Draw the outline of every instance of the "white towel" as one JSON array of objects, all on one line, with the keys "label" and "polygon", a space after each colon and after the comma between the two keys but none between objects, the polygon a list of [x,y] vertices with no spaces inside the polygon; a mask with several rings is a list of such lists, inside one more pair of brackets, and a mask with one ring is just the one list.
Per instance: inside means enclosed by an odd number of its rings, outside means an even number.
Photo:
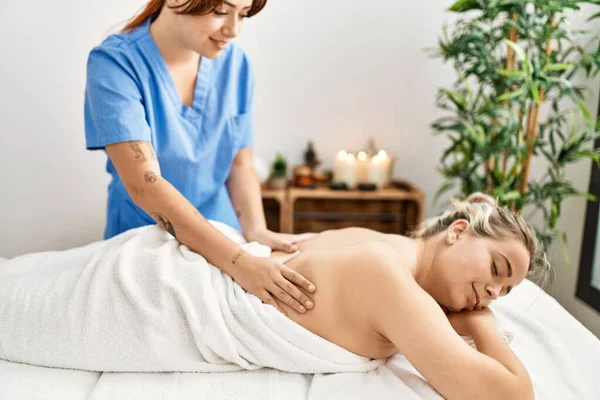
[{"label": "white towel", "polygon": [[[285,371],[305,373],[356,372],[374,370],[386,360],[373,360],[354,354],[308,331],[256,297],[246,292],[227,275],[156,226],[149,226],[129,231],[110,239],[67,251],[35,253],[0,262],[0,358],[34,365],[95,371],[136,372],[186,371],[201,372],[248,370],[270,367]],[[269,256],[270,249],[257,243],[243,244],[249,253],[259,256]],[[241,242],[235,232],[217,224],[235,240]]]}]

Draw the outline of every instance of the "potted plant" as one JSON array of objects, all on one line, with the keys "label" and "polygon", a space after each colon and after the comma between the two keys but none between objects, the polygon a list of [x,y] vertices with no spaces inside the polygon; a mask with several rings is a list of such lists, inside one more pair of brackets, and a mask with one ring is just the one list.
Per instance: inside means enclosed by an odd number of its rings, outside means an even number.
[{"label": "potted plant", "polygon": [[286,159],[279,153],[277,153],[276,157],[271,167],[271,174],[268,182],[269,188],[274,189],[282,189],[286,188],[287,184],[287,176],[288,164]]},{"label": "potted plant", "polygon": [[[436,133],[446,135],[450,143],[443,153],[439,170],[447,180],[436,194],[436,198],[447,191],[459,189],[459,197],[478,191],[486,192],[496,198],[499,204],[508,206],[524,215],[535,227],[546,250],[555,238],[560,238],[566,258],[566,235],[556,230],[563,200],[570,196],[582,196],[594,200],[592,195],[579,191],[565,177],[566,167],[571,163],[586,159],[600,163],[599,149],[594,148],[600,126],[584,104],[584,89],[571,83],[576,73],[583,71],[587,78],[596,76],[600,65],[600,48],[597,35],[585,46],[575,40],[587,31],[574,31],[569,28],[565,10],[578,10],[581,3],[600,4],[598,0],[458,0],[450,7],[450,11],[464,14],[450,34],[446,26],[433,55],[453,63],[458,78],[452,89],[441,88],[438,95],[438,106],[453,113],[434,122],[432,127]],[[540,174],[532,174],[531,165],[534,160],[544,168]],[[536,214],[543,217],[542,223],[530,219]],[[542,120],[542,106],[548,115]],[[598,12],[587,21],[600,17]]]}]

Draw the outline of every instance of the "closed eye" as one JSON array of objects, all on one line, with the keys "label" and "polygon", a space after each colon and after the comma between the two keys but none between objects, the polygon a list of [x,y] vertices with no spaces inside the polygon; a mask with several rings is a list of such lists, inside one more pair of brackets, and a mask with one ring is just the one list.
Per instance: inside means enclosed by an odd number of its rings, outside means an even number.
[{"label": "closed eye", "polygon": [[495,262],[494,263],[493,261],[492,266],[493,275],[498,276],[498,272]]},{"label": "closed eye", "polygon": [[[216,10],[214,10],[214,14],[218,16],[225,16],[230,15],[226,12]],[[248,15],[244,15],[240,14],[239,13],[238,18],[241,19],[249,18],[249,16]]]}]

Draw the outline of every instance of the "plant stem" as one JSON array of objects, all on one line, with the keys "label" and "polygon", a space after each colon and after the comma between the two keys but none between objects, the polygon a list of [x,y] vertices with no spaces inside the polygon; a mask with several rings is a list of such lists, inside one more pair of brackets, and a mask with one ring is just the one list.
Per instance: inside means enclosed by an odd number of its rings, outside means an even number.
[{"label": "plant stem", "polygon": [[[515,53],[512,47],[508,47],[507,56],[507,64],[506,69],[514,69],[515,65]],[[515,43],[517,42],[519,38],[518,31],[513,26],[509,33],[509,40]],[[515,12],[512,13],[512,19],[515,23],[518,22],[518,14]]]},{"label": "plant stem", "polygon": [[[520,189],[521,196],[528,190],[528,182],[531,164],[539,120],[540,108],[545,99],[543,89],[539,88],[539,104],[534,104],[530,105],[529,109],[526,138],[527,146],[527,156],[525,160]],[[549,40],[546,46],[546,55],[550,56],[552,52],[552,46]],[[551,27],[555,29],[556,21],[553,16],[551,24]]]},{"label": "plant stem", "polygon": [[[493,190],[493,185],[491,177],[492,171],[494,167],[495,161],[495,157],[493,156],[489,158],[486,168],[487,178],[487,190],[490,195]],[[512,47],[508,46],[507,51],[506,65],[506,69],[515,69],[515,53]],[[510,29],[509,36],[509,41],[516,43],[519,38],[518,31],[514,27]],[[506,175],[507,161],[509,154],[508,148],[504,152],[503,163],[502,165],[503,175]],[[512,19],[515,23],[518,22],[518,15],[515,11],[512,14]],[[514,85],[515,84],[511,85],[511,90],[513,90]],[[496,125],[496,121],[493,121],[493,124]],[[510,105],[509,108],[513,108]]]},{"label": "plant stem", "polygon": [[[517,137],[516,144],[519,149],[522,141],[522,122],[524,114],[524,109],[525,107],[523,103],[519,110],[517,129]],[[503,168],[502,166],[503,171],[503,175],[506,175],[507,169],[508,167],[509,149],[504,150]],[[520,171],[517,168],[515,171],[515,175],[518,175]],[[515,163],[519,161],[515,160]]]}]

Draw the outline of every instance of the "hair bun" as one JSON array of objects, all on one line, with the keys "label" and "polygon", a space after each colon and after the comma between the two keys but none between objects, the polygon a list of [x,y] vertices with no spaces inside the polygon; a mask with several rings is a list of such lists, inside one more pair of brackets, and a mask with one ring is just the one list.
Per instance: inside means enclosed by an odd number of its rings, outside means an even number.
[{"label": "hair bun", "polygon": [[475,203],[487,203],[493,206],[496,206],[496,201],[490,196],[480,192],[476,192],[468,196],[465,201],[472,204]]}]

